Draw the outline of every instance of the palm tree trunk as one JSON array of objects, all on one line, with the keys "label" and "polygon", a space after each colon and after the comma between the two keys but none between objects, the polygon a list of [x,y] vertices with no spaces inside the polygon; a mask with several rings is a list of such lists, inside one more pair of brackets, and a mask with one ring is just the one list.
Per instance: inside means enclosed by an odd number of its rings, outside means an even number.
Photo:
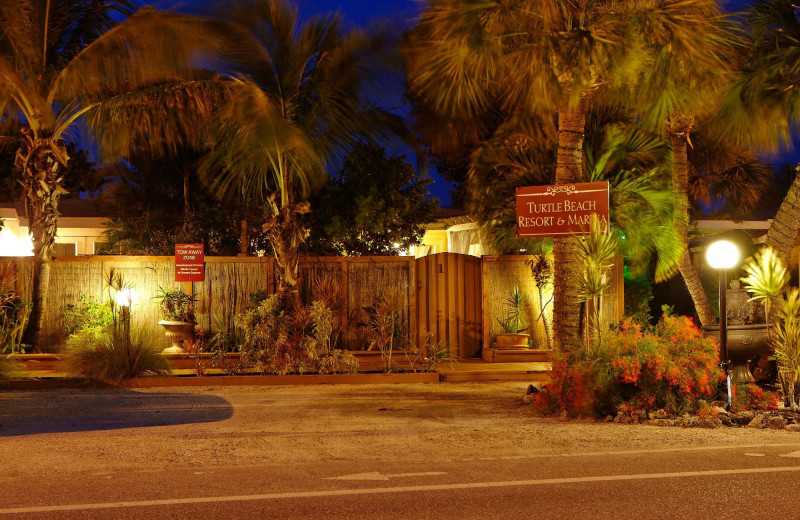
[{"label": "palm tree trunk", "polygon": [[767,234],[765,245],[772,248],[785,265],[790,267],[793,272],[795,269],[789,264],[791,250],[800,232],[800,176],[797,176],[780,206],[771,224]]},{"label": "palm tree trunk", "polygon": [[61,164],[53,154],[52,147],[60,148],[62,157],[66,158],[66,150],[63,146],[63,142],[53,143],[49,140],[39,139],[35,140],[30,134],[25,134],[17,154],[15,163],[22,173],[21,182],[24,188],[26,209],[29,230],[32,237],[35,260],[32,283],[32,308],[27,328],[22,341],[37,348],[41,347],[42,339],[41,334],[48,305],[48,292],[50,284],[50,264],[51,252],[57,231],[58,205],[61,196],[65,193],[61,171]]},{"label": "palm tree trunk", "polygon": [[692,261],[688,246],[689,219],[687,138],[690,127],[690,123],[684,123],[677,129],[673,126],[668,133],[673,152],[674,160],[672,175],[675,216],[675,230],[684,247],[678,266],[679,270],[693,301],[701,325],[709,325],[715,323],[715,317],[710,303],[703,287],[699,274]]},{"label": "palm tree trunk", "polygon": [[[578,290],[576,273],[581,267],[575,254],[575,237],[554,238],[554,289],[553,322],[555,348],[562,351],[566,348],[581,346],[581,306],[578,300]],[[566,184],[574,182],[581,178],[583,155],[583,142],[588,99],[583,95],[577,105],[572,106],[565,102],[558,107],[558,141],[555,184]]]}]

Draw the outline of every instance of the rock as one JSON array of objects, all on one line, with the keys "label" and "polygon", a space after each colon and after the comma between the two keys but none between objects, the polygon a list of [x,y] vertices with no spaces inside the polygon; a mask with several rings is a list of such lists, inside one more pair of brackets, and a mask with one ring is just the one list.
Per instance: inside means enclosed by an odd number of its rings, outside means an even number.
[{"label": "rock", "polygon": [[800,432],[800,424],[794,423],[792,424],[788,424],[785,428],[786,431],[795,432]]},{"label": "rock", "polygon": [[526,394],[527,395],[529,395],[539,393],[539,390],[532,384],[530,384],[527,389]]},{"label": "rock", "polygon": [[668,427],[675,426],[676,421],[671,419],[651,419],[646,423],[653,426],[664,427]]},{"label": "rock", "polygon": [[658,409],[651,413],[651,418],[654,419],[670,419],[672,418],[668,412],[664,409]]},{"label": "rock", "polygon": [[721,427],[722,423],[720,419],[716,418],[703,417],[698,420],[698,426],[702,428],[715,429]]},{"label": "rock", "polygon": [[711,402],[711,406],[715,408],[721,408],[724,410],[728,402],[720,400],[716,400]]},{"label": "rock", "polygon": [[623,424],[629,424],[633,422],[633,419],[628,415],[621,412],[619,413],[618,413],[614,420],[614,423]]},{"label": "rock", "polygon": [[730,414],[725,408],[724,406],[720,407],[721,406],[714,406],[713,409],[718,415],[723,416],[729,416]]},{"label": "rock", "polygon": [[631,417],[635,423],[643,423],[647,421],[648,420],[646,411],[642,410],[638,410],[631,413]]},{"label": "rock", "polygon": [[747,426],[752,421],[755,416],[754,412],[745,411],[734,415],[732,417],[733,422],[739,426]]},{"label": "rock", "polygon": [[611,415],[607,415],[603,421],[607,423],[614,422],[614,417]]},{"label": "rock", "polygon": [[771,416],[768,420],[768,425],[770,429],[785,429],[787,422],[785,418],[781,416]]},{"label": "rock", "polygon": [[724,426],[729,427],[736,426],[736,425],[733,421],[729,415],[721,415],[719,418]]},{"label": "rock", "polygon": [[675,425],[685,428],[690,428],[698,426],[699,422],[697,417],[686,414],[680,418],[675,421]]},{"label": "rock", "polygon": [[769,424],[769,417],[765,414],[758,414],[748,423],[748,427],[752,428],[761,429],[766,429]]}]

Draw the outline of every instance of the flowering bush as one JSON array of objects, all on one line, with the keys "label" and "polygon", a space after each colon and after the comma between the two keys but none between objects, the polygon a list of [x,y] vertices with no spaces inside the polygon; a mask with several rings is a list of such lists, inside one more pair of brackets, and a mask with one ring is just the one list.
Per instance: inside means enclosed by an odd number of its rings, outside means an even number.
[{"label": "flowering bush", "polygon": [[630,318],[623,321],[618,328],[605,336],[601,344],[594,344],[588,349],[572,352],[555,360],[553,365],[552,380],[536,398],[536,405],[544,412],[565,411],[572,415],[598,415],[615,414],[623,402],[630,409],[651,410],[662,408],[673,414],[680,414],[695,410],[697,400],[713,398],[723,374],[718,365],[718,347],[714,339],[704,336],[689,317],[665,315],[655,327],[644,329]]},{"label": "flowering bush", "polygon": [[747,385],[732,385],[731,389],[732,397],[732,411],[751,410],[777,410],[780,399],[779,395],[775,392],[768,391],[757,385],[753,384]]}]

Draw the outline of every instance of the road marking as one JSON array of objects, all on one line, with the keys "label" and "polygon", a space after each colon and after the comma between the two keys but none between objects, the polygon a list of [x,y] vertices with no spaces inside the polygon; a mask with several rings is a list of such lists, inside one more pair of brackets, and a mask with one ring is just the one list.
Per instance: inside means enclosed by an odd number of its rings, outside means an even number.
[{"label": "road marking", "polygon": [[767,455],[763,453],[744,453],[745,456],[754,457],[764,457]]},{"label": "road marking", "polygon": [[437,476],[446,474],[446,472],[425,472],[409,473],[387,474],[382,474],[378,472],[368,472],[366,473],[362,473],[346,475],[335,477],[328,477],[323,479],[328,480],[357,480],[380,481],[387,481],[391,478],[413,477],[428,476]]},{"label": "road marking", "polygon": [[795,451],[786,454],[778,455],[781,457],[786,457],[795,458],[800,457],[800,451]]},{"label": "road marking", "polygon": [[213,503],[278,500],[283,499],[310,498],[361,495],[476,489],[588,483],[616,481],[630,481],[675,478],[699,477],[792,472],[800,472],[800,465],[791,467],[779,467],[661,473],[637,474],[630,474],[526,480],[483,482],[373,488],[309,491],[261,494],[205,497],[196,497],[156,500],[54,505],[50,506],[35,506],[0,509],[0,515],[68,511],[79,511],[103,509],[115,509],[137,507],[168,506]]}]

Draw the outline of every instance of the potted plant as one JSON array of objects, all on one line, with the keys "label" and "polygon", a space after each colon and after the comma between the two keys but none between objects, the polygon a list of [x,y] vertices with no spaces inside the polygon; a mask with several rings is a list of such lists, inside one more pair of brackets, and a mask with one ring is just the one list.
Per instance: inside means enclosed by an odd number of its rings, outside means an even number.
[{"label": "potted plant", "polygon": [[508,297],[504,300],[505,314],[504,319],[497,319],[503,328],[503,332],[495,335],[496,348],[501,349],[514,349],[527,348],[529,344],[530,335],[523,332],[528,329],[522,317],[522,309],[527,301],[525,294],[521,292],[517,286],[515,286]]},{"label": "potted plant", "polygon": [[155,298],[159,308],[161,319],[158,323],[165,329],[165,336],[172,342],[172,346],[165,349],[162,353],[169,354],[179,354],[184,353],[184,341],[192,339],[196,320],[194,310],[195,299],[180,289],[165,289],[159,286],[159,291]]}]

